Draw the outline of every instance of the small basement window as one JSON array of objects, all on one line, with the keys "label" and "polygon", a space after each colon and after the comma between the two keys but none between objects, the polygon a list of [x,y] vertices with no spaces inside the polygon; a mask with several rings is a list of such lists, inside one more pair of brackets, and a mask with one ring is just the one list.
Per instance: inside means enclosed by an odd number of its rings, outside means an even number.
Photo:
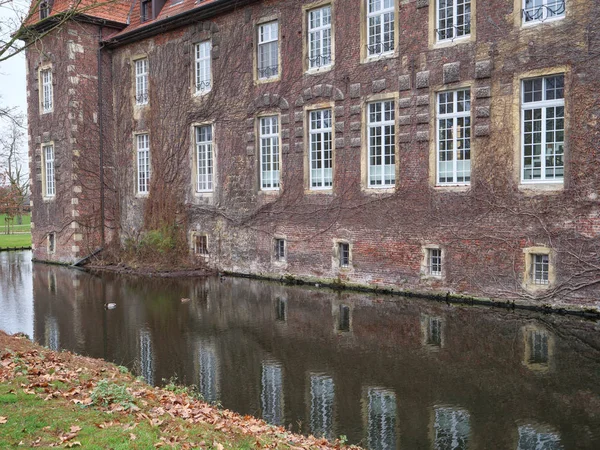
[{"label": "small basement window", "polygon": [[540,285],[545,285],[549,284],[549,255],[545,254],[532,254],[532,280],[533,284]]},{"label": "small basement window", "polygon": [[47,241],[48,249],[48,253],[55,253],[56,245],[56,233],[53,232],[48,234],[48,243]]},{"label": "small basement window", "polygon": [[208,254],[208,243],[207,236],[205,235],[199,235],[195,234],[193,237],[194,253],[197,255],[207,256]]},{"label": "small basement window", "polygon": [[428,274],[434,276],[442,276],[442,253],[441,249],[437,248],[428,248],[427,251],[427,262]]},{"label": "small basement window", "polygon": [[283,239],[275,239],[274,241],[275,249],[274,247],[275,255],[275,260],[278,261],[285,261],[286,256],[285,247],[285,240]]},{"label": "small basement window", "polygon": [[344,268],[346,268],[350,266],[350,247],[348,243],[344,243],[340,242],[338,244],[339,266],[339,267]]}]

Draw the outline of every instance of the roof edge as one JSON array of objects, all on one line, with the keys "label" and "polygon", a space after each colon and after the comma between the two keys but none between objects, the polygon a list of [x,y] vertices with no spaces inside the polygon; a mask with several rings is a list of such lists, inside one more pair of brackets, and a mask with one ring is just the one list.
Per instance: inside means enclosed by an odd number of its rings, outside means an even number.
[{"label": "roof edge", "polygon": [[173,16],[151,23],[147,25],[105,40],[103,43],[105,47],[112,48],[127,44],[187,25],[196,22],[200,19],[207,19],[249,4],[257,2],[259,0],[218,0],[205,5],[200,5],[196,8],[182,12]]},{"label": "roof edge", "polygon": [[[55,15],[51,16],[44,20],[25,27],[24,30],[32,30],[39,34],[42,34],[52,30],[62,23],[64,23],[70,20],[86,23],[102,25],[121,30],[126,28],[127,24],[120,22],[100,18],[80,13],[73,14],[65,20],[65,18],[70,14],[67,12],[62,12]],[[28,34],[26,32],[20,40],[27,41]]]}]

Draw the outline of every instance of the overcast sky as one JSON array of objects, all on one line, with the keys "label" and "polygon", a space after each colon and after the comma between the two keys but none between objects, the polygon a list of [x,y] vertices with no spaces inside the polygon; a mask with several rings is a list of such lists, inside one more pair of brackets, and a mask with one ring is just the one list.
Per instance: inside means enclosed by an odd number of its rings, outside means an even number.
[{"label": "overcast sky", "polygon": [[[19,107],[22,113],[26,115],[26,91],[25,62],[24,53],[21,53],[3,62],[0,62],[0,95],[2,104],[12,107]],[[19,18],[18,11],[25,11],[29,2],[24,0],[15,0],[11,2],[0,6],[0,39],[5,39],[8,34],[15,30],[15,23]]]}]

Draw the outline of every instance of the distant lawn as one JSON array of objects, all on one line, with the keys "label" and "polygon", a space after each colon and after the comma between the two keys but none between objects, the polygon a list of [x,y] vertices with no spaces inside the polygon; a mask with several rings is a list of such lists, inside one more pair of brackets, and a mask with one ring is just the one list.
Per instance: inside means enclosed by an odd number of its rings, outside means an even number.
[{"label": "distant lawn", "polygon": [[32,241],[31,234],[14,234],[8,235],[0,234],[0,249],[6,248],[25,247],[30,247]]},{"label": "distant lawn", "polygon": [[[17,226],[17,219],[18,218],[14,217],[10,225],[10,231],[30,231],[30,222],[31,220],[29,212],[20,217],[22,217],[22,224]],[[6,214],[0,214],[0,235],[5,232],[6,228]]]}]

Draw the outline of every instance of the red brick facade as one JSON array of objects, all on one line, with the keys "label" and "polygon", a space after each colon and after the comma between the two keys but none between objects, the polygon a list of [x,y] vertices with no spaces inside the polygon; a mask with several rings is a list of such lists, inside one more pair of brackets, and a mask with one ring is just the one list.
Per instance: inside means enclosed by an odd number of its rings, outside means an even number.
[{"label": "red brick facade", "polygon": [[[100,140],[104,157],[106,241],[136,239],[156,222],[183,226],[192,249],[194,233],[207,236],[208,256],[198,256],[220,270],[274,277],[292,276],[319,282],[347,283],[376,288],[486,296],[550,303],[595,304],[600,285],[598,216],[599,172],[599,95],[600,9],[588,0],[566,0],[564,15],[541,22],[524,23],[520,0],[472,1],[470,36],[439,42],[435,0],[395,1],[393,49],[385,56],[368,58],[367,0],[214,2],[203,5],[185,5],[187,14],[170,14],[168,1],[156,19],[132,24],[102,41],[103,87],[99,103],[97,86],[99,25],[73,23],[45,38],[47,52],[28,51],[35,258],[70,261],[86,255],[100,244],[99,166]],[[530,184],[523,174],[522,112],[524,79],[564,78],[564,176]],[[439,184],[437,159],[439,144],[439,93],[461,90],[470,94],[470,182]],[[369,188],[368,104],[375,101],[393,102],[395,180],[384,189]],[[309,186],[310,110],[331,110],[332,188],[316,191]],[[333,64],[329,70],[307,71],[307,12],[330,4]],[[279,190],[265,190],[261,185],[261,117],[277,116],[280,171]],[[278,73],[265,83],[258,74],[258,26],[277,20]],[[196,127],[208,125],[212,131],[213,183],[211,192],[199,192]],[[54,74],[56,111],[51,115],[38,114],[37,67],[50,53]],[[45,140],[57,141],[57,195],[53,201],[42,200],[41,143]],[[196,43],[211,41],[212,90],[204,95],[195,95]],[[138,194],[137,136],[149,134],[150,181],[148,194]],[[136,105],[136,60],[147,58],[148,103]],[[44,237],[52,230],[60,232],[55,255],[47,255]],[[285,257],[276,258],[275,239],[285,240]],[[348,265],[340,262],[340,244],[348,245]],[[98,123],[98,106],[104,110],[102,132]],[[441,258],[433,271],[431,256]]]}]

